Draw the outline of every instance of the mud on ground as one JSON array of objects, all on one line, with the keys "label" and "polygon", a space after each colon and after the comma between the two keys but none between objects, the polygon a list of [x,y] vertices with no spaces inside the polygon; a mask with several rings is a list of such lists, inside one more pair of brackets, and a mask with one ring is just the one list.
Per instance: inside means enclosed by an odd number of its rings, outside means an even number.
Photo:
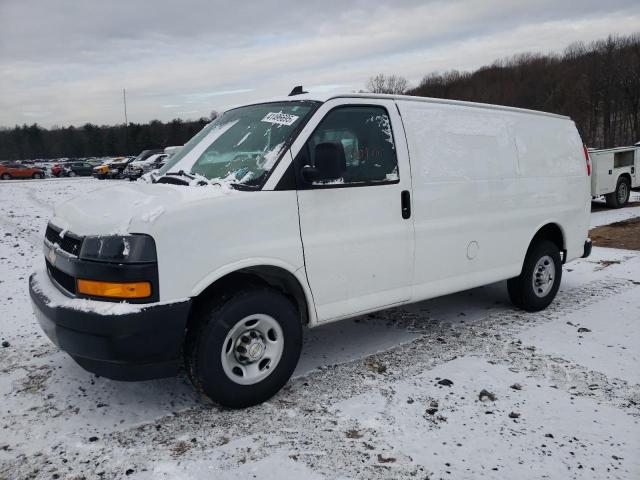
[{"label": "mud on ground", "polygon": [[589,235],[595,246],[633,250],[640,250],[640,217],[628,220],[622,221],[607,225],[600,226],[595,228],[590,231]]}]

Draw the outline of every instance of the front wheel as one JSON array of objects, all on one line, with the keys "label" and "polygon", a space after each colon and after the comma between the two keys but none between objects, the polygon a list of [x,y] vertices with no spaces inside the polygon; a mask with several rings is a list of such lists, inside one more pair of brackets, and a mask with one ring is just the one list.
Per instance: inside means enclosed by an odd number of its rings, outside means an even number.
[{"label": "front wheel", "polygon": [[559,247],[546,239],[530,247],[525,260],[521,274],[517,277],[508,280],[508,292],[511,300],[514,305],[527,311],[532,312],[543,310],[552,302],[556,295],[560,285],[562,274],[562,267]]},{"label": "front wheel", "polygon": [[272,288],[254,287],[218,297],[203,303],[195,309],[185,345],[185,363],[187,372],[194,386],[215,402],[229,408],[244,408],[266,401],[278,392],[286,383],[296,367],[300,354],[302,342],[302,328],[298,310],[287,297]]},{"label": "front wheel", "polygon": [[11,179],[11,175],[7,173],[3,173],[5,174],[2,174],[0,178],[3,180],[7,180]]},{"label": "front wheel", "polygon": [[69,171],[67,175],[69,177],[74,177],[76,176],[76,172],[72,171]]}]

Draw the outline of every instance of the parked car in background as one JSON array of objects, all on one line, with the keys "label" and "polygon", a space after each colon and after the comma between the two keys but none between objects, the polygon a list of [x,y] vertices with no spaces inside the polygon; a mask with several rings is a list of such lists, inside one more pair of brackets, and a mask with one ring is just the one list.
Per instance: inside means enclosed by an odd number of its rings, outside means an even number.
[{"label": "parked car in background", "polygon": [[139,155],[134,158],[130,157],[127,157],[119,161],[113,162],[109,165],[109,169],[108,178],[116,179],[119,178],[124,178],[124,172],[127,166],[132,163],[137,162],[143,161],[149,158],[151,155],[164,153],[162,149],[151,149],[142,151]]},{"label": "parked car in background", "polygon": [[55,164],[51,169],[51,174],[57,177],[62,176],[72,177],[79,176],[91,176],[93,172],[93,166],[87,162],[69,162],[65,163]]},{"label": "parked car in background", "polygon": [[168,154],[169,158],[178,153],[182,147],[183,146],[169,146],[164,149],[164,153]]},{"label": "parked car in background", "polygon": [[0,165],[0,179],[4,180],[29,178],[38,179],[44,178],[45,174],[44,170],[38,167],[33,167],[17,163],[8,163]]},{"label": "parked car in background", "polygon": [[120,162],[129,157],[117,157],[112,159],[107,160],[95,167],[93,169],[92,175],[98,179],[102,179],[111,178],[111,166],[113,163]]},{"label": "parked car in background", "polygon": [[64,168],[64,164],[60,163],[55,163],[51,168],[50,172],[52,176],[59,177],[62,173]]},{"label": "parked car in background", "polygon": [[96,190],[88,197],[76,197],[57,207],[44,235],[46,269],[37,270],[29,280],[34,309],[45,334],[84,368],[101,376],[123,380],[141,380],[177,374],[182,363],[197,389],[225,407],[246,407],[269,399],[285,384],[296,367],[302,347],[303,326],[311,327],[505,280],[512,304],[527,311],[541,311],[553,301],[560,286],[564,264],[590,255],[590,167],[576,125],[568,117],[501,106],[393,95],[296,95],[297,87],[290,97],[230,109],[208,125],[159,171],[154,182]]},{"label": "parked car in background", "polygon": [[591,179],[591,191],[592,197],[605,196],[606,205],[611,208],[620,208],[627,204],[631,189],[640,188],[640,175],[637,171],[640,167],[640,143],[633,146],[589,151],[593,172]]},{"label": "parked car in background", "polygon": [[132,162],[135,159],[131,157],[123,157],[109,163],[109,171],[107,177],[111,179],[118,179],[123,177],[123,173],[128,164]]},{"label": "parked car in background", "polygon": [[143,160],[135,160],[129,163],[125,169],[122,176],[132,181],[136,180],[146,173],[161,168],[165,163],[169,155],[162,153],[160,154],[154,154]]},{"label": "parked car in background", "polygon": [[50,176],[50,164],[40,162],[33,165],[32,164],[33,167],[41,169],[43,171],[44,177]]}]

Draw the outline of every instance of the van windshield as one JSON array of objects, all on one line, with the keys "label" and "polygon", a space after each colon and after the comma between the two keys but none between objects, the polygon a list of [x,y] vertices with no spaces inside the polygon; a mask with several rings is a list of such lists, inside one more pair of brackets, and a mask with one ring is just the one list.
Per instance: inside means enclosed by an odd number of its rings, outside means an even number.
[{"label": "van windshield", "polygon": [[258,104],[242,107],[227,111],[197,134],[159,171],[159,175],[186,173],[196,179],[204,179],[256,188],[261,185],[309,114],[315,107],[315,103],[306,101]]}]

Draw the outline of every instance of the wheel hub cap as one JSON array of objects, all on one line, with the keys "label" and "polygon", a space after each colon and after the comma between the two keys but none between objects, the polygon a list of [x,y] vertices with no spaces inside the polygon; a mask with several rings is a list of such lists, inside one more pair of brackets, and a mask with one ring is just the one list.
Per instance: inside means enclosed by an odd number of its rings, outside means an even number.
[{"label": "wheel hub cap", "polygon": [[619,203],[623,203],[626,199],[627,195],[627,187],[625,183],[621,183],[619,187],[618,195],[618,199]]},{"label": "wheel hub cap", "polygon": [[235,349],[235,355],[239,362],[244,363],[254,362],[262,358],[265,352],[265,343],[263,338],[259,332],[255,330],[251,330],[238,338]]},{"label": "wheel hub cap", "polygon": [[229,331],[222,346],[221,359],[223,369],[226,375],[234,382],[243,385],[250,385],[260,382],[270,374],[277,366],[282,356],[284,345],[284,335],[279,323],[271,316],[263,314],[255,314],[244,318],[236,323]]},{"label": "wheel hub cap", "polygon": [[534,293],[539,297],[544,297],[549,293],[553,286],[555,281],[555,261],[549,256],[543,256],[536,264],[533,271],[533,276],[532,280]]}]

